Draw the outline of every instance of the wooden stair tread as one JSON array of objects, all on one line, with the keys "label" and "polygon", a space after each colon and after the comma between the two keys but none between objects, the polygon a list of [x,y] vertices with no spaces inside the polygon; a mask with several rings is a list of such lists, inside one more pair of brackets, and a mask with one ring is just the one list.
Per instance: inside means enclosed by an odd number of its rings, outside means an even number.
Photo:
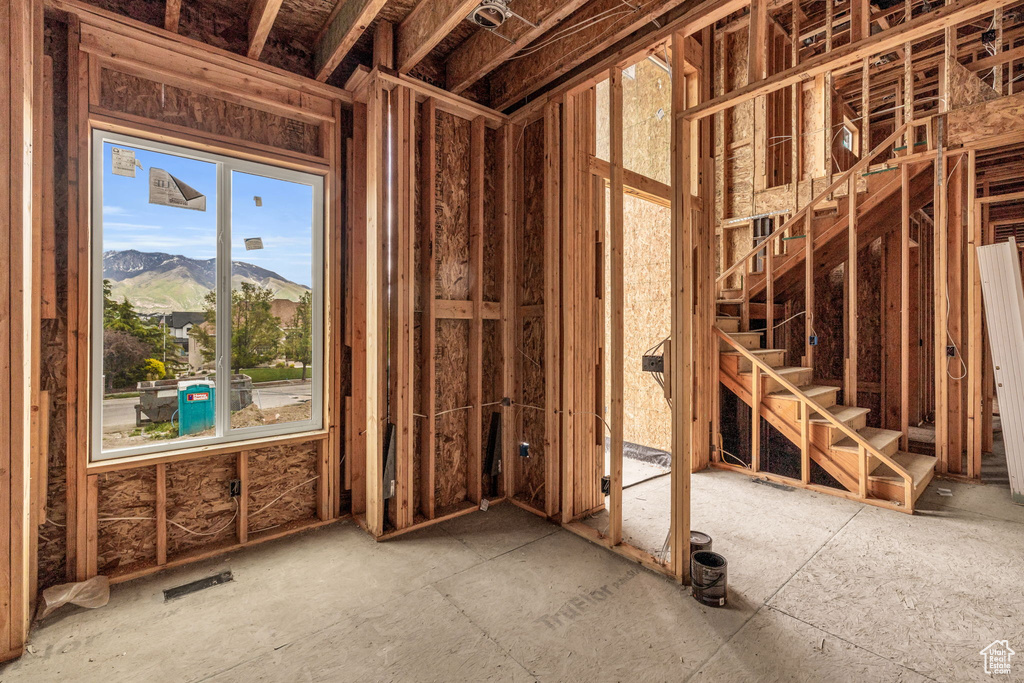
[{"label": "wooden stair tread", "polygon": [[[834,406],[827,411],[837,419],[845,424],[849,423],[860,416],[871,412],[870,409],[852,406]],[[831,421],[820,415],[816,410],[810,415],[809,420],[812,424],[819,424],[832,425]]]},{"label": "wooden stair tread", "polygon": [[[810,385],[800,388],[802,394],[812,398],[830,393],[838,392],[840,389],[836,387],[817,385]],[[792,401],[799,400],[798,397],[788,390],[783,390],[768,394],[767,398],[779,400],[790,400]]]},{"label": "wooden stair tread", "polygon": [[[784,377],[790,375],[797,374],[810,368],[799,366],[784,366],[782,367],[777,367],[773,368],[774,372]],[[748,377],[752,377],[754,371],[750,370],[742,371],[738,373],[741,376]],[[768,374],[762,370],[762,375]]]},{"label": "wooden stair tread", "polygon": [[[898,431],[868,427],[865,427],[858,430],[858,434],[874,448],[877,450],[882,451],[892,443],[900,439],[902,434]],[[859,449],[858,444],[853,441],[850,437],[846,437],[832,446],[832,448],[856,453]]]},{"label": "wooden stair tread", "polygon": [[[757,356],[781,353],[785,353],[785,349],[762,349],[747,349],[746,351],[751,354]],[[734,350],[727,351],[722,351],[721,355],[742,356],[741,352]]]},{"label": "wooden stair tread", "polygon": [[[933,473],[936,465],[936,457],[900,451],[893,455],[892,459],[910,474],[915,488],[923,481]],[[902,482],[902,478],[890,467],[882,461],[869,475],[869,480],[878,481]]]}]

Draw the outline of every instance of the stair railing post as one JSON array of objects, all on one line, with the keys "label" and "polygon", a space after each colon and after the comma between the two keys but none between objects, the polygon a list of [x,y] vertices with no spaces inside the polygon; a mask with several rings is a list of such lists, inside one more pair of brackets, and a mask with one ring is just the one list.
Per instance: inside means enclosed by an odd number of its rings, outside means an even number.
[{"label": "stair railing post", "polygon": [[810,483],[810,442],[809,419],[809,406],[805,403],[801,403],[801,482],[806,485]]},{"label": "stair railing post", "polygon": [[745,332],[749,330],[750,311],[749,294],[750,264],[749,260],[743,269],[742,276],[742,295],[740,307],[740,329]]},{"label": "stair railing post", "polygon": [[752,379],[751,406],[752,410],[751,417],[751,468],[753,472],[760,472],[760,415],[761,393],[761,369],[756,363],[752,362]]},{"label": "stair railing post", "polygon": [[774,348],[774,284],[773,277],[775,242],[768,243],[767,238],[765,241],[767,245],[766,250],[764,273],[766,285],[766,348]]},{"label": "stair railing post", "polygon": [[858,479],[859,495],[862,499],[867,499],[867,481],[868,477],[867,468],[867,452],[863,445],[858,445],[858,457],[859,475]]}]

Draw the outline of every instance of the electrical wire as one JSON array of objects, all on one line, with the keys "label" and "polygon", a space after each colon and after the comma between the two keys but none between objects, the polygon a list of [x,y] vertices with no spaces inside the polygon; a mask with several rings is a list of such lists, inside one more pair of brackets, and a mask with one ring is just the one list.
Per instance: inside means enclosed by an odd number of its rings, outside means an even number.
[{"label": "electrical wire", "polygon": [[[198,536],[215,536],[230,527],[238,517],[239,507],[237,497],[231,497],[235,507],[233,516],[221,527],[213,531],[197,531],[172,520],[167,520],[168,523],[190,534]],[[284,491],[278,496],[258,510],[248,514],[250,518],[261,513],[276,503],[287,494],[312,482],[319,479],[319,474],[309,479]],[[122,521],[156,521],[156,517],[103,517],[96,521],[104,523]],[[47,518],[50,523],[62,527],[66,526],[52,521]],[[273,527],[256,530],[263,531]]]}]

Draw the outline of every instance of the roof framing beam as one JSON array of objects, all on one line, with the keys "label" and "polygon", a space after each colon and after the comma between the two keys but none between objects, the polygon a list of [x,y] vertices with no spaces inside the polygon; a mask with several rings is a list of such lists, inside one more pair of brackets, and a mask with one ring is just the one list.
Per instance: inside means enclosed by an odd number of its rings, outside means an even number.
[{"label": "roof framing beam", "polygon": [[536,24],[532,26],[518,19],[507,22],[496,32],[483,29],[477,31],[452,52],[446,63],[446,85],[448,90],[454,93],[460,93],[499,66],[581,7],[586,4],[587,0],[517,0],[514,7],[517,14]]},{"label": "roof framing beam", "polygon": [[396,37],[396,64],[400,73],[408,73],[421,61],[479,4],[479,0],[421,0],[406,19],[399,24]]},{"label": "roof framing beam", "polygon": [[[655,19],[676,12],[699,21],[714,21],[749,5],[749,0],[641,0],[631,10],[620,0],[591,0],[573,16],[572,25],[580,29],[559,38],[550,30],[539,41],[554,40],[527,57],[513,60],[493,72],[490,80],[492,109],[502,110],[540,89],[612,46],[636,33],[646,33],[642,30]],[[621,55],[622,60],[629,58],[640,46],[631,53]],[[595,22],[583,26],[584,21]]]},{"label": "roof framing beam", "polygon": [[339,0],[315,48],[315,78],[319,81],[326,81],[345,57],[385,4],[387,0]]},{"label": "roof framing beam", "polygon": [[767,78],[756,81],[714,98],[702,104],[674,115],[694,120],[725,110],[739,103],[840,68],[871,56],[888,52],[905,43],[976,18],[1006,4],[1006,0],[957,0],[925,14],[920,15],[893,28],[818,55]]},{"label": "roof framing beam", "polygon": [[253,0],[249,7],[248,30],[249,43],[247,54],[249,58],[258,60],[281,7],[283,0]]}]

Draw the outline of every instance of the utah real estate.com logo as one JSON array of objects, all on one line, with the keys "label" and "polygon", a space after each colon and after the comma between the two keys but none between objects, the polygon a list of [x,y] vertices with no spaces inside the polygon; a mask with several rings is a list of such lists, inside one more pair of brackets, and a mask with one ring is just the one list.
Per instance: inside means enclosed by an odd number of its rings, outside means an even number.
[{"label": "utah real estate.com logo", "polygon": [[1007,640],[996,640],[985,648],[980,653],[984,659],[984,672],[991,675],[1002,674],[1010,674],[1011,670],[1011,659],[1016,653],[1010,647]]}]

